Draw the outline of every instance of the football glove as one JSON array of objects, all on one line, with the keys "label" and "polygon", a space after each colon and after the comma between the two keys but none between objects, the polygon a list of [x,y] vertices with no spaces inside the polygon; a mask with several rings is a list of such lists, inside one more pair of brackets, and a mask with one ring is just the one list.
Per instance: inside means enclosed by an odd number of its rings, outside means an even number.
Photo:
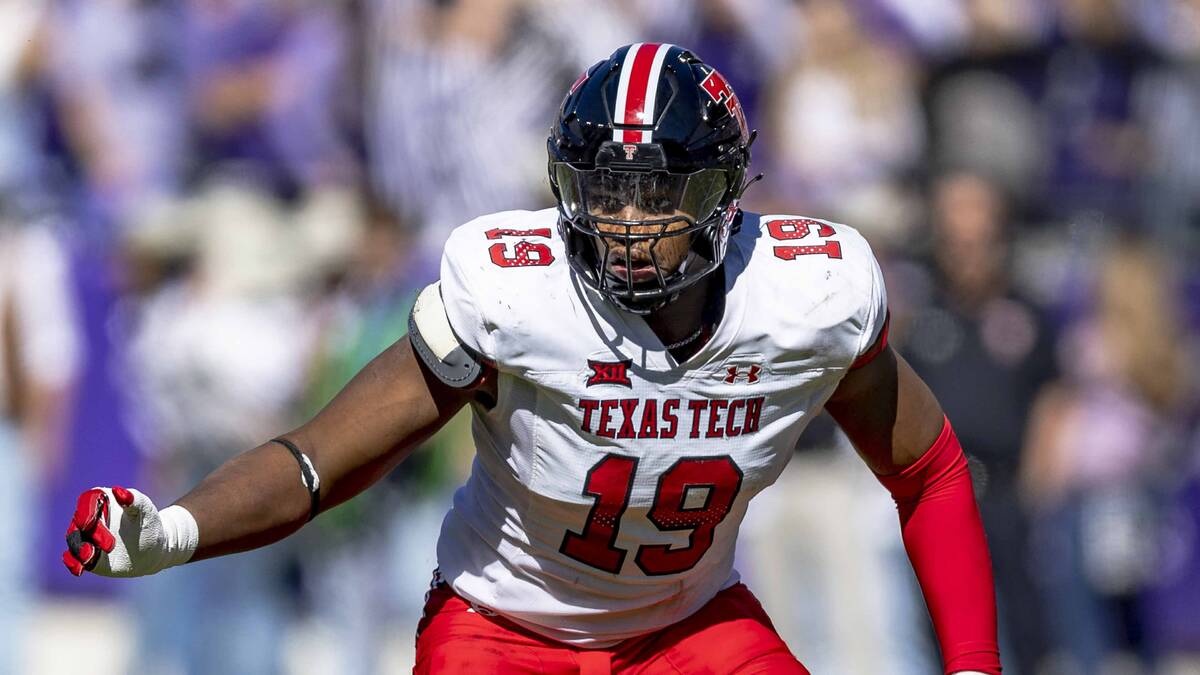
[{"label": "football glove", "polygon": [[198,543],[198,528],[194,517],[183,507],[175,505],[159,511],[146,495],[136,490],[119,487],[105,488],[97,487],[83,492],[78,499],[76,509],[66,534],[68,550],[63,552],[63,562],[72,574],[79,577],[85,570],[107,577],[131,577],[148,575],[188,561],[196,550]]}]

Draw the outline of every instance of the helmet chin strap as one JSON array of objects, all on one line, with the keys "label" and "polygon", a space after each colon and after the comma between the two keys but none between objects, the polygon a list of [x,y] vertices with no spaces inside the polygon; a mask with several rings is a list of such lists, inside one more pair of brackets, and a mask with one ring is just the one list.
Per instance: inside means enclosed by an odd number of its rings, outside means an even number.
[{"label": "helmet chin strap", "polygon": [[645,316],[651,314],[672,302],[679,296],[679,291],[670,295],[652,300],[645,303],[616,296],[608,296],[609,300],[620,309],[629,313],[641,316]]}]

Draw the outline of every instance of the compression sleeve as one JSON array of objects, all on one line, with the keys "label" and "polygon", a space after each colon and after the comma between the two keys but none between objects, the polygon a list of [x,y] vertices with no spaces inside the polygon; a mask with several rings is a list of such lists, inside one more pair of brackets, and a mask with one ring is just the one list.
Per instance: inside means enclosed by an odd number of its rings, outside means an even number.
[{"label": "compression sleeve", "polygon": [[892,494],[898,507],[904,544],[923,592],[942,651],[944,672],[975,671],[996,675],[1001,672],[997,637],[996,608],[991,564],[981,518],[976,504],[965,455],[947,418],[936,442],[918,461],[897,474],[877,477]]}]

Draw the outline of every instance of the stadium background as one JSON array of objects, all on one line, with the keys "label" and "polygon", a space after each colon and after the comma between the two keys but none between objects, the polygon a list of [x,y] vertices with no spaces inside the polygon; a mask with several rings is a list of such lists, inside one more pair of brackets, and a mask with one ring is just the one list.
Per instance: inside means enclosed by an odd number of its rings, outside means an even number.
[{"label": "stadium background", "polygon": [[[0,581],[0,672],[365,673],[406,669],[441,515],[472,454],[461,419],[382,484],[274,548],[129,581],[69,577],[59,562],[63,530],[79,490],[95,484],[134,484],[165,505],[222,460],[295,423],[321,405],[358,367],[402,333],[414,290],[435,277],[441,243],[451,227],[483,212],[548,206],[543,139],[563,92],[579,72],[620,44],[649,39],[686,44],[725,73],[760,133],[754,167],[768,176],[745,197],[748,209],[811,214],[856,225],[868,235],[888,277],[895,343],[934,387],[954,420],[972,462],[999,583],[1006,674],[1200,674],[1200,446],[1195,338],[1200,321],[1200,3],[1195,0],[613,0],[1,0],[0,5]],[[758,499],[744,528],[738,564],[793,648],[814,673],[937,673],[936,654],[888,498],[829,423],[814,424],[780,484]]]}]

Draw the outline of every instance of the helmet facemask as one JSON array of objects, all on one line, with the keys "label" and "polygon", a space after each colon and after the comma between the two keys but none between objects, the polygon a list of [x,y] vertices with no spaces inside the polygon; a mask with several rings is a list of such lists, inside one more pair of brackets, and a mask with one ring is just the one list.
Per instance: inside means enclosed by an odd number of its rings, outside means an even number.
[{"label": "helmet facemask", "polygon": [[547,140],[550,184],[558,203],[560,232],[571,268],[582,282],[624,310],[640,314],[652,313],[721,267],[734,226],[753,139],[736,96],[720,74],[687,50],[671,44],[637,43],[618,48],[609,58],[592,66],[569,90]]},{"label": "helmet facemask", "polygon": [[672,173],[663,168],[652,168],[657,162],[650,161],[643,166],[631,166],[634,157],[662,155],[656,144],[611,144],[620,148],[622,161],[604,161],[603,151],[595,169],[579,169],[567,162],[552,162],[550,169],[553,186],[559,198],[560,224],[569,262],[585,283],[627,311],[646,315],[672,300],[683,290],[720,266],[740,185],[727,169],[707,168],[687,173]]}]

